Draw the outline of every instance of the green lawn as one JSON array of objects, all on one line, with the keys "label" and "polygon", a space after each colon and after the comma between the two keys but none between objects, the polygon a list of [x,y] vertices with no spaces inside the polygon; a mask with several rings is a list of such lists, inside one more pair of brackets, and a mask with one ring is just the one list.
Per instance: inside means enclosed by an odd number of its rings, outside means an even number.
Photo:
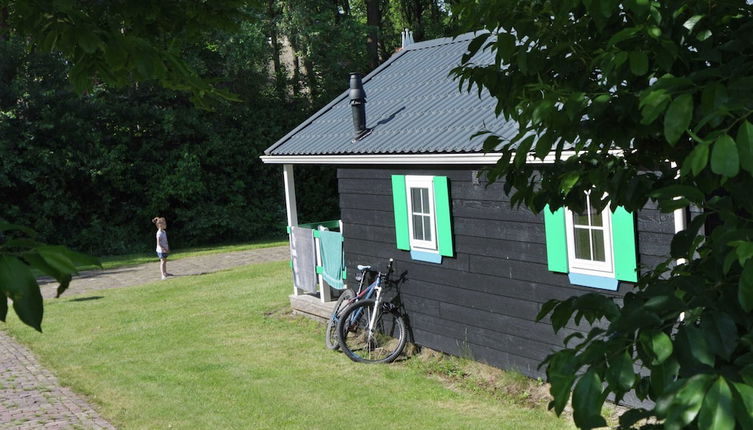
[{"label": "green lawn", "polygon": [[[217,246],[195,247],[182,249],[177,249],[169,255],[169,260],[174,260],[188,257],[231,252],[270,247],[288,245],[288,240],[281,240],[279,241],[262,241],[249,243],[229,245]],[[157,257],[155,252],[130,254],[100,257],[103,269],[110,269],[120,267],[154,262]],[[92,266],[79,268],[83,270],[97,269],[98,267]]]},{"label": "green lawn", "polygon": [[208,275],[180,278],[134,287],[99,291],[91,295],[46,301],[43,335],[21,325],[11,312],[6,328],[40,356],[44,364],[53,369],[63,383],[90,397],[102,414],[119,428],[234,429],[370,429],[380,425],[392,429],[549,429],[572,428],[570,424],[541,409],[532,409],[494,399],[482,393],[447,388],[441,381],[427,376],[421,367],[401,363],[373,366],[355,364],[341,354],[324,349],[322,324],[289,316],[290,269],[287,262],[254,265]]}]

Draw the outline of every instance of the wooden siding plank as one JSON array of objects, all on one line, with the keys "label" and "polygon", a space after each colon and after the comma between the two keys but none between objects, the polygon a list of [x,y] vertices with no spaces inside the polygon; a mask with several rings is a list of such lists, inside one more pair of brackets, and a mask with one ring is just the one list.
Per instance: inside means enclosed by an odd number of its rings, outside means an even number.
[{"label": "wooden siding plank", "polygon": [[388,227],[394,230],[394,218],[391,212],[379,211],[364,209],[358,209],[352,208],[342,212],[341,217],[342,221],[349,226],[356,225],[370,225],[380,227]]},{"label": "wooden siding plank", "polygon": [[640,255],[645,255],[662,257],[666,257],[670,256],[670,248],[672,235],[668,234],[647,232],[639,232],[638,237],[638,247]]},{"label": "wooden siding plank", "polygon": [[437,264],[411,260],[409,252],[397,249],[395,245],[394,238],[386,238],[386,242],[363,240],[353,238],[347,235],[347,229],[345,229],[344,242],[346,256],[349,252],[361,255],[371,255],[379,259],[385,259],[393,258],[398,261],[424,266],[431,268],[440,268],[451,269],[452,272],[463,271],[461,272],[468,272],[469,256],[466,254],[460,254],[454,257],[444,257],[441,265]]},{"label": "wooden siding plank", "polygon": [[546,249],[544,244],[532,242],[520,241],[483,237],[459,235],[455,235],[456,250],[460,253],[465,253],[473,255],[477,255],[507,259],[512,259],[524,261],[532,261],[542,263],[546,263]]},{"label": "wooden siding plank", "polygon": [[458,324],[445,318],[439,318],[421,314],[416,314],[412,320],[415,324],[424,327],[431,327],[430,331],[452,337],[461,342],[461,348],[470,344],[479,345],[500,349],[519,356],[534,359],[544,357],[554,351],[558,345],[552,345],[521,336],[516,336],[476,326]]},{"label": "wooden siding plank", "polygon": [[542,371],[536,370],[541,360],[535,360],[528,358],[520,357],[505,351],[484,346],[478,345],[465,345],[453,338],[421,329],[416,329],[413,333],[416,343],[425,345],[430,348],[454,355],[482,362],[497,367],[505,369],[518,371],[527,376],[535,378],[544,376]]},{"label": "wooden siding plank", "polygon": [[382,166],[378,168],[362,167],[355,167],[351,167],[338,169],[338,179],[377,179],[388,178],[392,175],[396,174],[401,175],[409,174],[416,175],[441,176],[446,176],[452,181],[470,181],[471,179],[469,170],[465,167],[461,166],[438,169],[430,166],[398,166]]},{"label": "wooden siding plank", "polygon": [[490,257],[478,256],[470,256],[470,266],[472,272],[496,276],[506,278],[545,283],[555,285],[559,283],[564,275],[552,272],[548,270],[545,264],[523,262],[511,260],[504,260]]},{"label": "wooden siding plank", "polygon": [[545,244],[545,234],[543,222],[537,223],[516,222],[493,220],[476,220],[469,218],[464,218],[455,216],[454,222],[455,234],[460,235],[501,239],[523,242],[529,242]]},{"label": "wooden siding plank", "polygon": [[476,220],[494,220],[513,221],[531,223],[543,223],[543,214],[536,214],[524,209],[512,209],[508,202],[496,200],[486,200],[482,201],[476,200],[466,200],[459,196],[453,195],[453,215],[458,218],[468,218]]},{"label": "wooden siding plank", "polygon": [[446,303],[441,303],[439,308],[441,317],[464,326],[469,326],[485,328],[517,337],[528,337],[550,346],[561,346],[564,338],[575,331],[570,329],[564,329],[555,334],[549,322],[537,322],[489,312],[470,312],[464,307],[456,304]]},{"label": "wooden siding plank", "polygon": [[533,321],[540,309],[540,305],[534,302],[476,291],[460,289],[437,284],[426,284],[419,280],[412,280],[399,288],[401,293],[437,300],[444,303],[453,303],[460,304],[467,308],[510,316]]}]

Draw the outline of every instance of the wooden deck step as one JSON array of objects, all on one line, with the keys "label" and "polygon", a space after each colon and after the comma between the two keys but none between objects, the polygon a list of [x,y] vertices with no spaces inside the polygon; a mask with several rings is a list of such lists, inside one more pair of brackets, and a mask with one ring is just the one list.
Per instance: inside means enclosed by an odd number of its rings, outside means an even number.
[{"label": "wooden deck step", "polygon": [[336,301],[322,302],[317,295],[301,294],[303,295],[289,295],[290,302],[294,315],[302,315],[316,320],[325,321],[329,318],[333,311]]}]

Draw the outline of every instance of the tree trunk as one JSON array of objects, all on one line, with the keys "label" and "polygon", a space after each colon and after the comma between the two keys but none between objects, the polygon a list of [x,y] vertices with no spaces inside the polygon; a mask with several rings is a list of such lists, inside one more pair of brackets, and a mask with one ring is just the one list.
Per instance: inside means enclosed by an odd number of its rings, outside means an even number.
[{"label": "tree trunk", "polygon": [[9,27],[8,23],[9,15],[8,8],[3,6],[0,10],[0,40],[8,40],[9,34]]},{"label": "tree trunk", "polygon": [[310,58],[304,57],[303,61],[304,69],[306,76],[307,84],[312,100],[315,100],[318,94],[317,87],[317,81],[314,70],[314,65]]},{"label": "tree trunk", "polygon": [[298,55],[294,55],[293,58],[293,95],[298,96],[300,92],[300,82],[301,78],[300,73],[300,60]]},{"label": "tree trunk", "polygon": [[381,24],[381,19],[379,7],[379,0],[366,0],[368,33],[367,40],[367,50],[370,68],[373,69],[379,65],[379,54],[378,50],[379,44],[379,32]]},{"label": "tree trunk", "polygon": [[341,5],[343,9],[345,17],[346,16],[350,16],[351,12],[350,6],[349,4],[349,0],[342,0]]},{"label": "tree trunk", "polygon": [[274,79],[275,79],[275,87],[279,95],[283,95],[284,82],[284,78],[280,60],[281,52],[277,26],[278,16],[277,9],[275,6],[275,0],[268,0],[268,8],[267,10],[269,22],[269,36],[273,52],[272,55]]}]

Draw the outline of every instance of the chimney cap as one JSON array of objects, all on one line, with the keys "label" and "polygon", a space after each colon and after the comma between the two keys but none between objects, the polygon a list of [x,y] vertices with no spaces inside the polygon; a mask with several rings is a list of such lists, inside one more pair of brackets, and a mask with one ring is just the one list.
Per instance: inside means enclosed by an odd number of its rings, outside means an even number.
[{"label": "chimney cap", "polygon": [[362,82],[361,78],[361,74],[356,72],[350,72],[350,87],[349,96],[351,101],[356,101],[356,100],[365,102],[366,95]]}]

